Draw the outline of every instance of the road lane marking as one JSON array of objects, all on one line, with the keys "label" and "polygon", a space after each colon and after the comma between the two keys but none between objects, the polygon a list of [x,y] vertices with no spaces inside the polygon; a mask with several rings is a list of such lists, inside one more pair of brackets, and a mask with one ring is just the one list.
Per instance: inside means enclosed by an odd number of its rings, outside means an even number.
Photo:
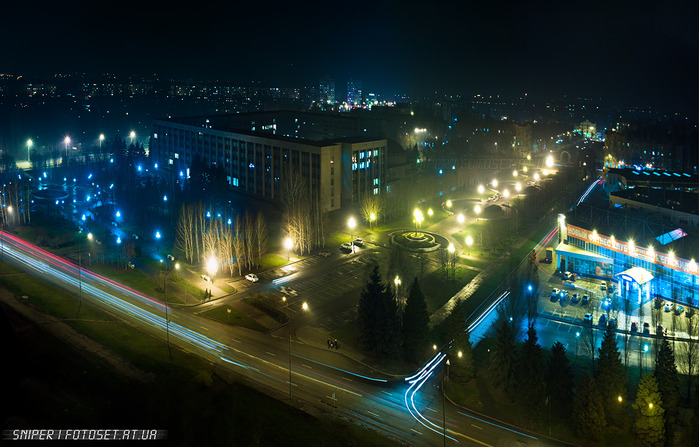
[{"label": "road lane marking", "polygon": [[431,408],[427,407],[427,409],[434,412],[438,412],[438,410]]},{"label": "road lane marking", "polygon": [[483,430],[483,427],[478,426],[474,424],[471,424],[471,426],[478,429]]},{"label": "road lane marking", "polygon": [[419,434],[420,435],[422,435],[422,433],[412,428],[411,427],[411,431],[412,431]]},{"label": "road lane marking", "polygon": [[368,413],[374,416],[375,416],[375,417],[380,419],[380,416],[377,414],[373,412],[367,410],[367,414]]},{"label": "road lane marking", "polygon": [[268,354],[274,356],[276,356],[276,354],[269,352],[265,352]]}]

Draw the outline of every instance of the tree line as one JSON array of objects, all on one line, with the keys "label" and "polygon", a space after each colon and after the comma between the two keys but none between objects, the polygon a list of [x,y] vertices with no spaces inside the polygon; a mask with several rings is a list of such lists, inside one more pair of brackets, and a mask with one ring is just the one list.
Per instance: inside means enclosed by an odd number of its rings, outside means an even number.
[{"label": "tree line", "polygon": [[267,252],[269,237],[268,223],[262,212],[258,212],[254,215],[246,210],[243,215],[239,215],[229,224],[221,218],[206,217],[205,206],[201,201],[193,204],[186,203],[181,205],[175,229],[176,233],[176,246],[183,254],[186,261],[190,263],[205,262],[213,256],[219,264],[223,264],[231,276],[237,271],[240,276],[244,269],[251,270],[260,265],[261,259]]}]

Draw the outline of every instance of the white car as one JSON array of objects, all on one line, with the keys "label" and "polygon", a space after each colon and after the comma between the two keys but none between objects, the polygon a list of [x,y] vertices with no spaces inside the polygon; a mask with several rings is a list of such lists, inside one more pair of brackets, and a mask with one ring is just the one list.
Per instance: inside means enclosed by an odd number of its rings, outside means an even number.
[{"label": "white car", "polygon": [[208,282],[211,282],[211,278],[207,275],[202,273],[201,278]]},{"label": "white car", "polygon": [[248,273],[250,274],[245,275],[245,279],[254,283],[259,281],[259,279],[256,274],[252,273]]},{"label": "white car", "polygon": [[669,302],[666,302],[664,309],[665,312],[670,312],[673,308],[673,303]]},{"label": "white car", "polygon": [[357,246],[363,246],[363,242],[362,238],[355,238],[353,242],[354,245]]}]

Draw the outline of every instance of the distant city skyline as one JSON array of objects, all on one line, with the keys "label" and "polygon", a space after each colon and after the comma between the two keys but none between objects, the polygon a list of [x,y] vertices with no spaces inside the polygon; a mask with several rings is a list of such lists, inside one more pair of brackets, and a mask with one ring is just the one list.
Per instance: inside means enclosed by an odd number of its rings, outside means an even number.
[{"label": "distant city skyline", "polygon": [[414,97],[436,92],[468,94],[472,92],[599,97],[626,104],[666,106],[697,113],[697,5],[691,1],[675,1],[642,5],[623,1],[617,2],[589,2],[582,5],[563,2],[542,7],[520,4],[451,4],[438,2],[422,5],[395,2],[353,3],[352,23],[347,21],[345,5],[304,6],[299,4],[229,5],[152,8],[129,2],[97,7],[47,2],[41,5],[14,2],[0,7],[0,36],[7,44],[0,55],[0,72],[43,74],[57,72],[157,73],[166,77],[225,80],[242,83],[257,80],[284,86],[313,84],[326,75],[343,87],[349,78],[362,79],[365,91],[404,92]]}]

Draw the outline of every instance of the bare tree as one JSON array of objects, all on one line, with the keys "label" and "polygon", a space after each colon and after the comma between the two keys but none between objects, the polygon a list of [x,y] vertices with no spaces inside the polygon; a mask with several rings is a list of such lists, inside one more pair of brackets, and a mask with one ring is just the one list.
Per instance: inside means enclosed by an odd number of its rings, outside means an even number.
[{"label": "bare tree", "polygon": [[384,211],[383,206],[383,201],[381,196],[368,193],[366,193],[360,203],[360,212],[364,221],[368,222],[371,226],[375,220],[379,220],[383,214]]},{"label": "bare tree", "polygon": [[184,253],[185,259],[192,264],[194,260],[194,239],[193,216],[193,211],[191,207],[184,204],[180,208],[179,217],[176,226],[176,247]]},{"label": "bare tree", "polygon": [[257,263],[260,264],[261,262],[261,258],[266,254],[268,239],[269,238],[268,231],[267,223],[263,213],[258,211],[255,221],[255,240],[257,245],[256,249]]},{"label": "bare tree", "polygon": [[693,381],[697,371],[699,352],[697,348],[697,337],[699,334],[699,317],[693,315],[690,317],[686,317],[684,323],[679,322],[679,326],[683,328],[688,338],[684,341],[677,343],[676,350],[676,357],[680,372],[687,377],[687,395],[690,399]]},{"label": "bare tree", "polygon": [[242,276],[242,271],[245,253],[245,244],[243,230],[243,223],[240,216],[236,216],[234,228],[234,232],[232,240],[232,251],[236,260],[236,264],[238,267],[238,274]]},{"label": "bare tree", "polygon": [[257,246],[255,226],[256,227],[253,216],[246,210],[244,216],[245,251],[246,264],[248,269],[254,268],[257,260],[255,255]]}]

